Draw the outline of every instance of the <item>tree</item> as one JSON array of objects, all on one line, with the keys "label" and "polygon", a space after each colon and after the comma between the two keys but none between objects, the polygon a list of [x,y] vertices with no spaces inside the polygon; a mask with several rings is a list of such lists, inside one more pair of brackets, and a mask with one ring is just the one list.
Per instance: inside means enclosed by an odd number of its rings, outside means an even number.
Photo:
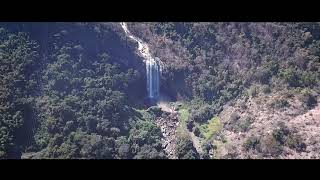
[{"label": "tree", "polygon": [[14,34],[10,33],[3,28],[0,28],[0,75],[0,112],[1,116],[0,121],[0,125],[3,130],[0,137],[0,150],[1,154],[0,158],[20,158],[21,152],[20,146],[29,146],[31,139],[26,139],[26,137],[32,136],[32,130],[30,126],[34,120],[32,116],[32,107],[33,99],[37,91],[37,76],[36,78],[39,57],[37,52],[38,44],[34,41],[32,41],[26,33],[20,33]]},{"label": "tree", "polygon": [[193,145],[193,142],[187,137],[189,136],[180,136],[177,138],[176,147],[176,154],[179,159],[199,159],[200,157],[200,156]]}]

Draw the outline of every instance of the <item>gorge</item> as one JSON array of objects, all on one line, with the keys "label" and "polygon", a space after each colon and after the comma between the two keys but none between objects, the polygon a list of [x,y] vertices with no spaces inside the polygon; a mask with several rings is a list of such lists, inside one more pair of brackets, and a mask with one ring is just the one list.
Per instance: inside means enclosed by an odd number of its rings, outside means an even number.
[{"label": "gorge", "polygon": [[17,23],[1,22],[0,28],[0,159],[151,159],[218,159],[305,158],[309,159],[320,158],[320,107],[320,23],[309,23],[205,22],[54,22],[23,22]]}]

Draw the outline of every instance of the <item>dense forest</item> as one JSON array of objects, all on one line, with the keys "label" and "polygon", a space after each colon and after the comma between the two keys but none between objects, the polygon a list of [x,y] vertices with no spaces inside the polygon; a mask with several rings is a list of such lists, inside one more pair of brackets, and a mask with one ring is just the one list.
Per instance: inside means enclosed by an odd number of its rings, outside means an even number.
[{"label": "dense forest", "polygon": [[[242,158],[320,158],[320,110],[319,105],[320,83],[320,23],[170,23],[127,23],[132,34],[147,43],[152,55],[160,59],[162,63],[160,91],[165,100],[164,106],[174,110],[167,111],[159,104],[147,102],[146,75],[146,66],[137,49],[137,43],[129,38],[118,23],[52,23],[0,23],[0,159],[40,158],[77,159],[169,159],[173,158],[184,159]],[[172,146],[174,150],[171,156],[165,148]],[[164,146],[165,139],[170,139],[169,145]],[[165,125],[171,122],[178,121],[173,125]],[[169,136],[163,133],[170,130]]]}]

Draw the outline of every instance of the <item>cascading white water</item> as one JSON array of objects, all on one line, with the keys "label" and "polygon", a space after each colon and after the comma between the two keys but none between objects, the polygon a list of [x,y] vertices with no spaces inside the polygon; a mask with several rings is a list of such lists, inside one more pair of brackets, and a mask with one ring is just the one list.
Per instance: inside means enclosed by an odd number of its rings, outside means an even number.
[{"label": "cascading white water", "polygon": [[158,107],[159,107],[164,111],[169,112],[170,114],[169,118],[156,118],[156,124],[160,129],[163,136],[162,141],[161,139],[163,149],[168,155],[169,159],[177,159],[175,153],[176,139],[176,130],[180,122],[174,122],[174,119],[178,118],[170,118],[172,117],[177,117],[177,113],[169,104],[162,95],[160,98],[160,73],[161,75],[163,65],[159,58],[153,58],[149,50],[148,44],[147,44],[137,37],[131,34],[127,27],[127,23],[120,23],[126,35],[127,36],[132,39],[138,43],[138,49],[139,53],[142,57],[145,64],[146,64],[147,86],[148,96],[152,101],[152,102],[156,101]]},{"label": "cascading white water", "polygon": [[133,36],[128,29],[126,23],[120,23],[127,36],[132,39],[138,43],[138,50],[143,58],[146,65],[147,79],[147,85],[148,97],[151,99],[156,99],[159,97],[160,93],[160,77],[161,69],[160,62],[159,58],[153,58],[150,53],[148,45],[142,41],[142,40],[137,37]]},{"label": "cascading white water", "polygon": [[151,98],[157,98],[159,95],[159,81],[160,69],[158,64],[155,60],[151,60],[146,62],[147,78],[147,83],[148,97]]}]

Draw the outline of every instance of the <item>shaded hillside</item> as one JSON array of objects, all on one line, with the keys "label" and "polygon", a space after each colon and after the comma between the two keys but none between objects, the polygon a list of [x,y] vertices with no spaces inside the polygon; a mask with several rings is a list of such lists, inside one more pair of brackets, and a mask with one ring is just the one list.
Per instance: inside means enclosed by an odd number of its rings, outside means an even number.
[{"label": "shaded hillside", "polygon": [[152,121],[153,115],[144,116],[133,108],[139,105],[146,93],[145,86],[144,66],[134,51],[132,45],[127,45],[118,28],[112,23],[105,24],[91,23],[2,23],[0,44],[1,60],[1,135],[0,158],[20,158],[22,152],[38,152],[35,157],[44,158],[165,158],[160,142],[161,134],[160,130]]}]

